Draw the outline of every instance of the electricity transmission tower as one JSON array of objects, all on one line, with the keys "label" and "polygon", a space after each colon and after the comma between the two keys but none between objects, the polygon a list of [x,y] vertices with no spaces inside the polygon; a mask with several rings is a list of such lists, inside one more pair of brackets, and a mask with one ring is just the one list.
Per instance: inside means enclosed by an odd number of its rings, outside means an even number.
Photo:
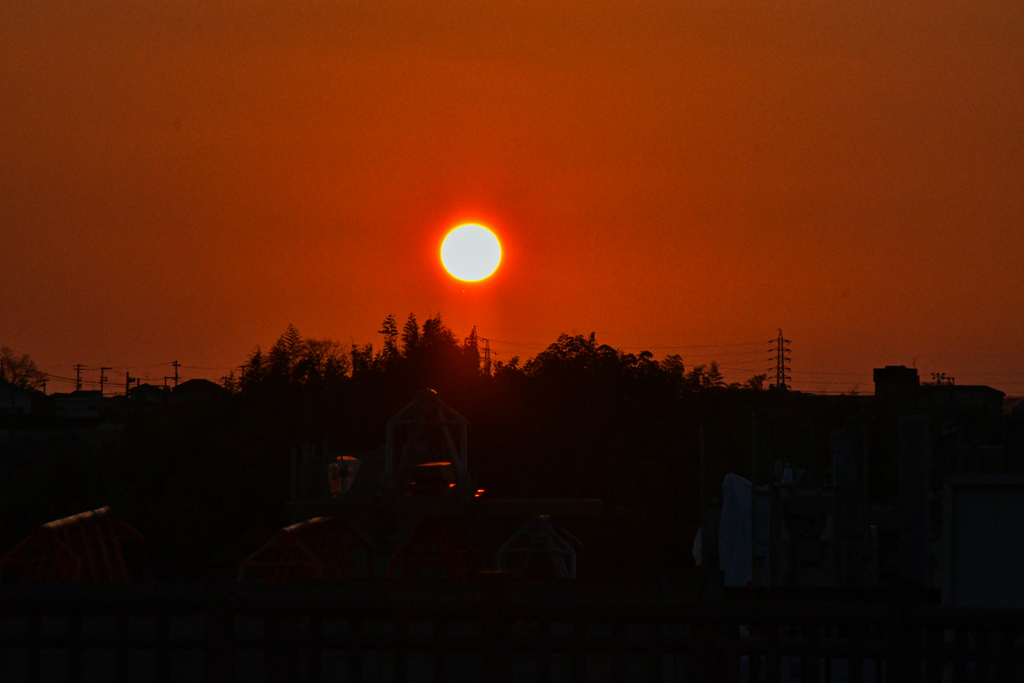
[{"label": "electricity transmission tower", "polygon": [[483,342],[483,358],[484,374],[491,375],[491,350],[489,346],[489,339],[478,337],[478,340]]},{"label": "electricity transmission tower", "polygon": [[774,345],[774,349],[770,349],[774,354],[774,362],[775,382],[772,386],[784,390],[788,389],[787,383],[790,379],[789,357],[790,351],[788,347],[790,340],[784,338],[781,329],[779,329],[777,338],[769,343]]},{"label": "electricity transmission tower", "polygon": [[483,342],[483,366],[485,374],[491,375],[491,350],[489,346],[489,339],[479,337],[476,330],[476,326],[474,326],[468,338],[466,338],[465,343],[468,346],[473,346],[479,348],[479,343]]}]

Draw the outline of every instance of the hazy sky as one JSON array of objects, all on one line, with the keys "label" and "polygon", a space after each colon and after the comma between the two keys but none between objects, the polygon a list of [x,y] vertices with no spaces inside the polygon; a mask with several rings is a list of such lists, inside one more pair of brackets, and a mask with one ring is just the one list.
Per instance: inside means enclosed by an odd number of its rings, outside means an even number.
[{"label": "hazy sky", "polygon": [[[475,324],[503,359],[534,353],[563,332],[590,333],[615,346],[680,353],[687,365],[718,357],[731,381],[768,368],[768,343],[780,327],[791,341],[795,385],[810,390],[871,389],[870,368],[900,362],[1022,395],[1024,381],[1024,4],[1018,0],[904,3],[878,0],[687,2],[265,2],[7,0],[0,4],[0,285],[0,343],[32,354],[46,371],[67,375],[71,365],[144,366],[180,360],[190,376],[220,377],[259,343],[265,348],[292,322],[307,336],[376,343],[384,315],[441,315],[461,337]],[[442,270],[437,253],[446,229],[466,220],[491,225],[503,241],[506,257],[496,276],[478,285],[460,285]],[[161,380],[169,366],[136,370]]]}]

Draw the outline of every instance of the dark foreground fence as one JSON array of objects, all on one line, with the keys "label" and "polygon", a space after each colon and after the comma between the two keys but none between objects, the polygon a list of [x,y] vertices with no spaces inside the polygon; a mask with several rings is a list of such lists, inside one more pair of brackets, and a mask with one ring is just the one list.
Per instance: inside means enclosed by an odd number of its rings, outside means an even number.
[{"label": "dark foreground fence", "polygon": [[510,585],[503,576],[488,576],[481,583],[356,582],[328,585],[200,585],[184,584],[0,586],[0,680],[5,681],[437,681],[778,681],[908,682],[983,681],[1024,682],[1024,611],[892,604],[725,602],[687,602],[633,587],[578,584]]}]

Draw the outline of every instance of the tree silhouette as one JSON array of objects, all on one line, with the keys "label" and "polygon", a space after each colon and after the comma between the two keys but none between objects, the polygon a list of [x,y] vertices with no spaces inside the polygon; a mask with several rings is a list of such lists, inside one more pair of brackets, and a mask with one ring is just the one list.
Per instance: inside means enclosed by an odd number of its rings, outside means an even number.
[{"label": "tree silhouette", "polygon": [[764,391],[764,385],[768,377],[767,373],[762,373],[753,376],[743,383],[742,388],[758,391]]},{"label": "tree silhouette", "polygon": [[345,375],[348,368],[347,358],[341,351],[341,345],[337,342],[327,339],[310,339],[303,341],[298,351],[298,357],[295,362],[295,376],[306,384],[321,384],[325,382],[335,382]]},{"label": "tree silhouette", "polygon": [[351,345],[352,369],[352,378],[366,377],[371,374],[374,369],[373,354],[373,348],[372,344],[367,344],[360,346],[354,343]]},{"label": "tree silhouette", "polygon": [[394,314],[389,314],[383,322],[382,328],[379,332],[384,338],[381,350],[378,354],[376,359],[377,363],[381,364],[387,367],[391,366],[400,356],[398,345],[399,334],[396,320]]},{"label": "tree silhouette", "polygon": [[27,354],[19,354],[7,347],[1,347],[0,352],[0,380],[25,389],[35,388],[44,381],[45,375],[37,368],[33,359]]},{"label": "tree silhouette", "polygon": [[270,376],[277,381],[290,382],[294,380],[302,347],[302,337],[295,325],[289,324],[286,330],[271,348],[268,354],[268,371]]},{"label": "tree silhouette", "polygon": [[402,354],[407,358],[411,358],[419,344],[419,326],[416,318],[414,314],[410,313],[404,326],[401,337],[402,341]]},{"label": "tree silhouette", "polygon": [[707,371],[703,376],[704,384],[702,388],[721,387],[725,385],[724,379],[719,369],[718,361],[711,360]]}]

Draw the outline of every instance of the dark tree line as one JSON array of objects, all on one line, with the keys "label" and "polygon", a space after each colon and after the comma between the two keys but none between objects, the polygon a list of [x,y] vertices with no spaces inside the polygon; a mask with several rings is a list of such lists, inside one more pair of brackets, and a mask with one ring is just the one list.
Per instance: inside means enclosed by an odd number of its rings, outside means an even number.
[{"label": "dark tree line", "polygon": [[[258,347],[250,354],[237,377],[232,372],[225,385],[238,392],[257,392],[297,385],[319,389],[337,388],[346,383],[388,382],[423,386],[450,383],[451,373],[462,384],[480,381],[484,373],[476,337],[471,335],[462,342],[444,323],[439,313],[419,326],[415,314],[410,314],[400,332],[394,314],[386,316],[379,333],[382,337],[381,349],[375,353],[373,344],[352,344],[350,350],[334,340],[306,338],[291,324],[266,354]],[[594,333],[588,336],[562,335],[546,349],[524,364],[516,355],[508,363],[496,362],[492,374],[496,377],[516,375],[535,377],[552,372],[595,372],[601,375],[613,371],[659,379],[681,392],[718,388],[763,390],[767,374],[758,374],[743,383],[726,383],[717,363],[695,365],[687,372],[679,354],[668,355],[658,362],[648,350],[638,354],[624,353],[607,345],[598,345]]]}]

